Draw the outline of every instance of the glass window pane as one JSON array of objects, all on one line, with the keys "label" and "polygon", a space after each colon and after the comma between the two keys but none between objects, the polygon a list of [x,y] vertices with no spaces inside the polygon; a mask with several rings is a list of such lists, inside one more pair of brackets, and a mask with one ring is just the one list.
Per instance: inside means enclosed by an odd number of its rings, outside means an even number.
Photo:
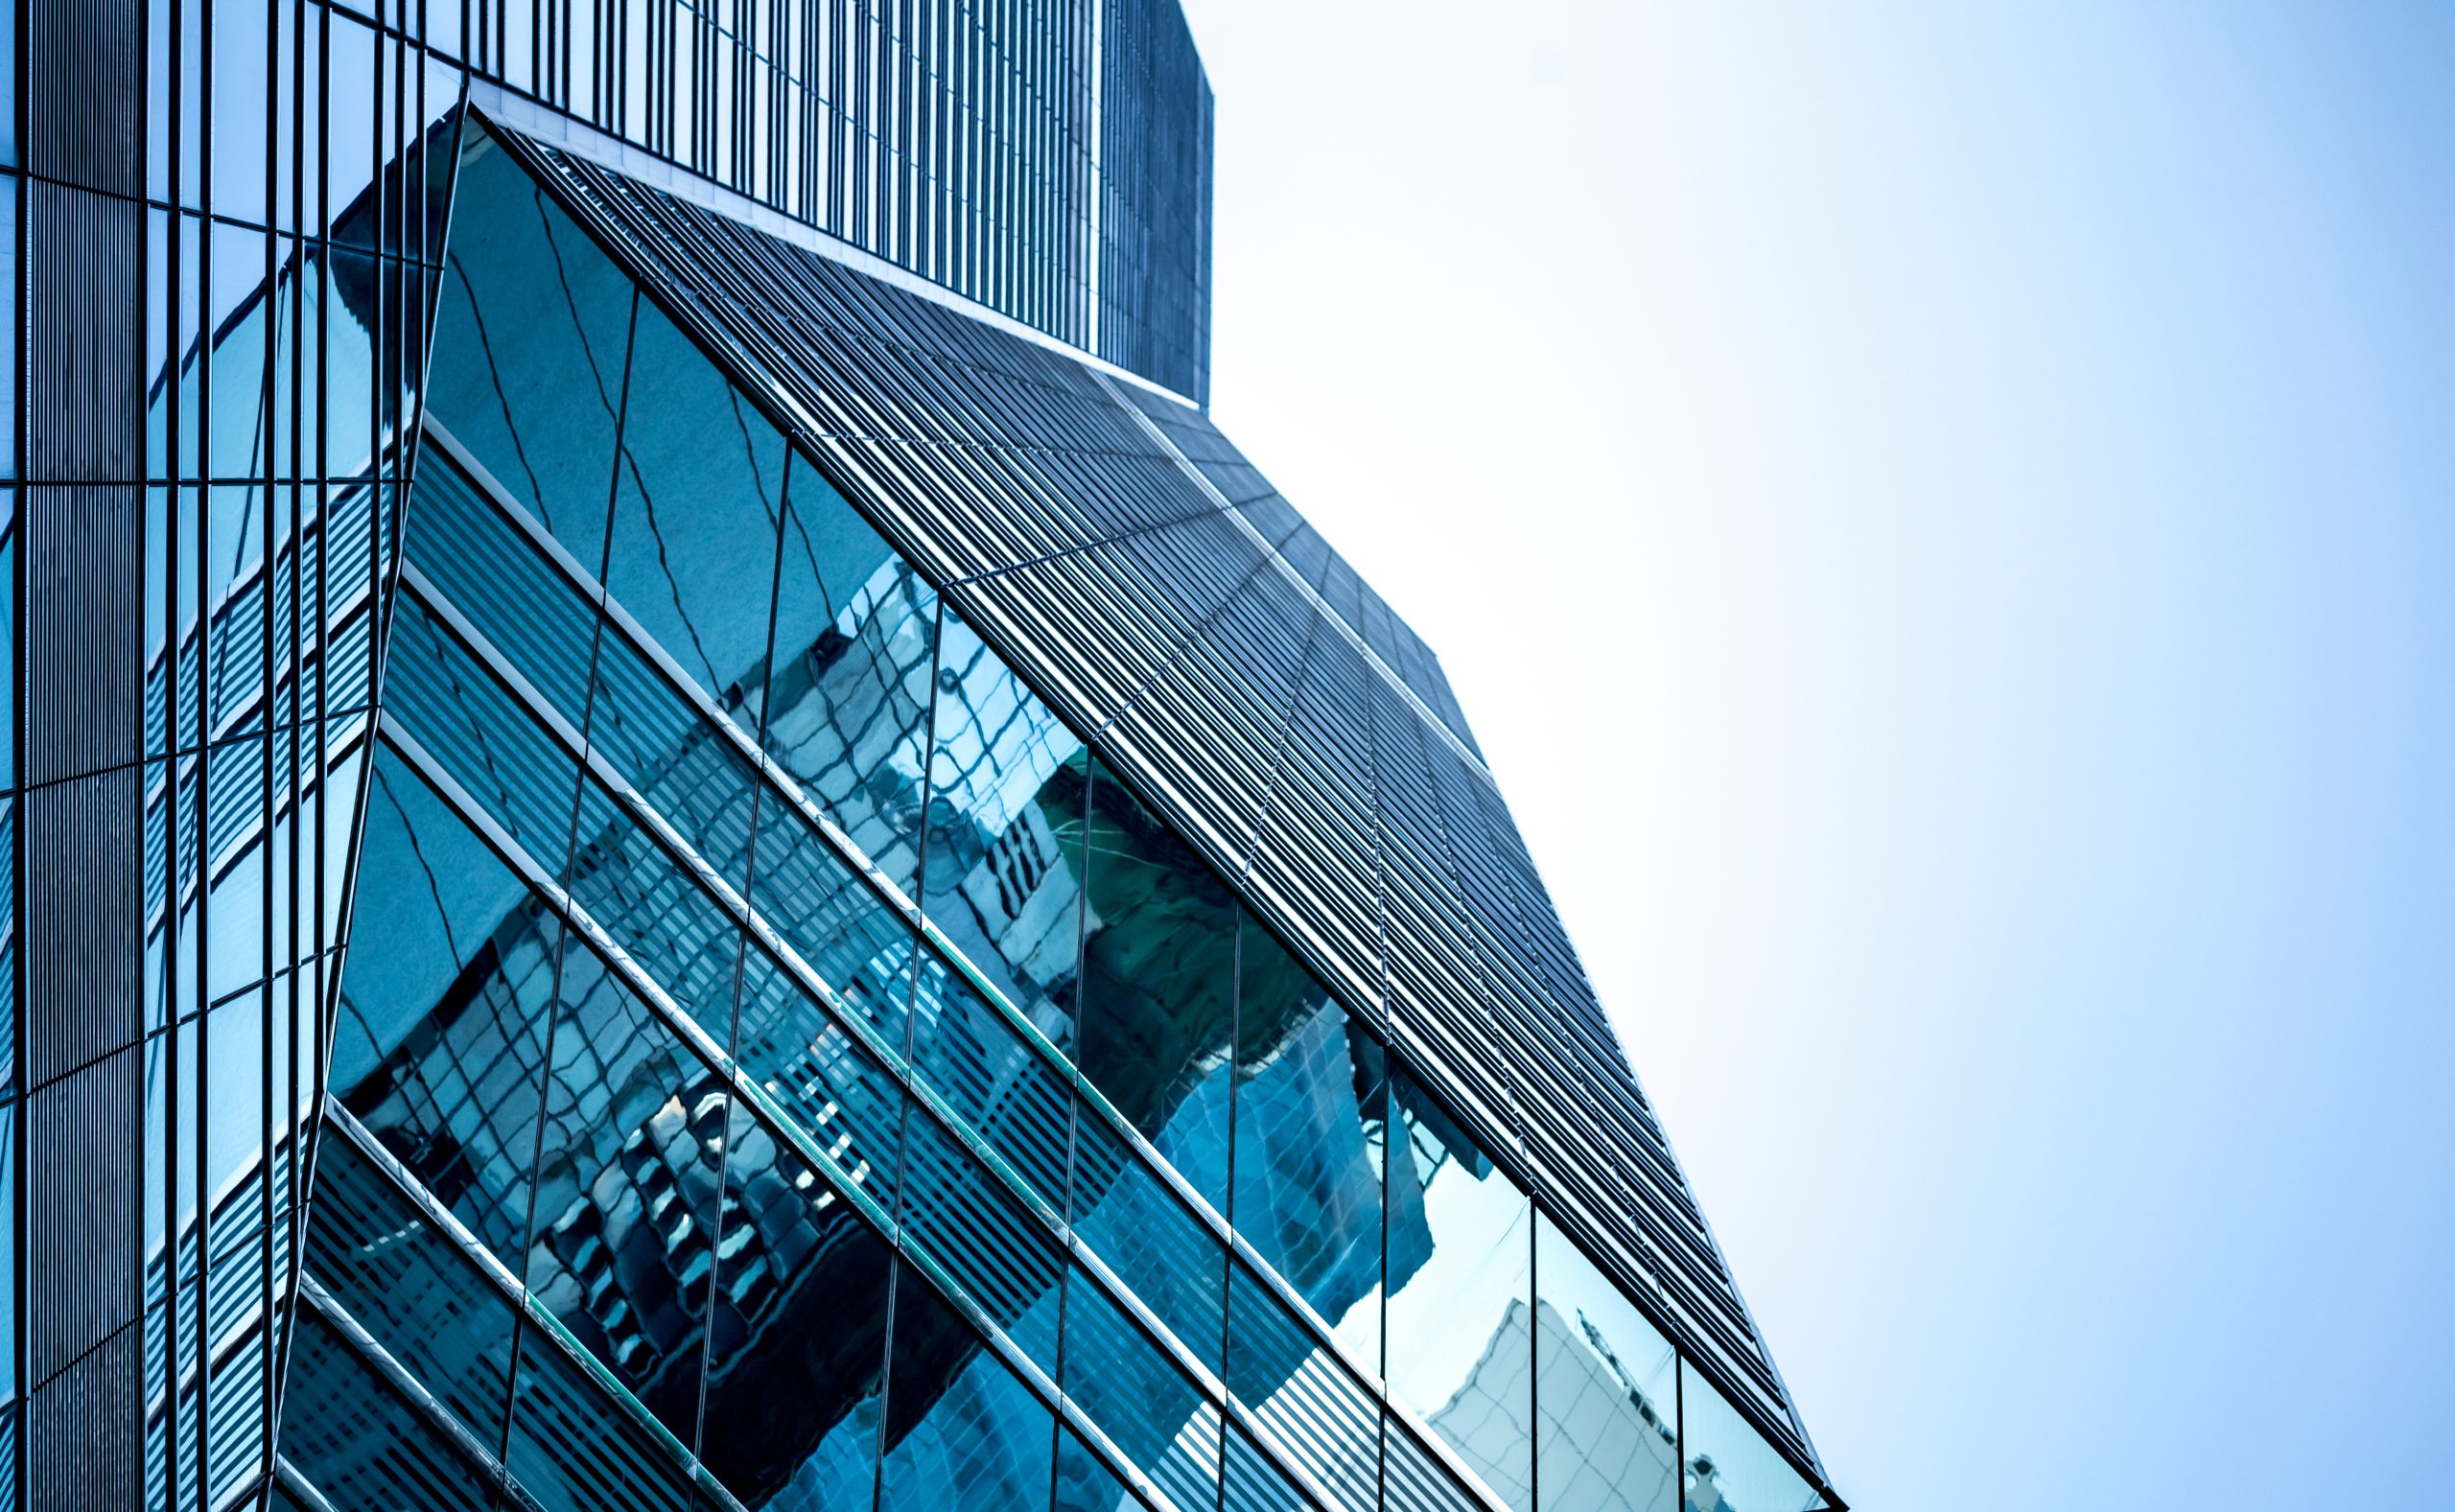
[{"label": "glass window pane", "polygon": [[1087,1109],[1078,1120],[1071,1216],[1075,1230],[1197,1361],[1215,1373],[1220,1367],[1225,1307],[1226,1255],[1213,1233],[1110,1128]]},{"label": "glass window pane", "polygon": [[564,1346],[531,1322],[525,1337],[514,1390],[506,1468],[548,1512],[684,1512],[692,1497],[675,1449],[606,1392],[605,1385],[567,1353]]},{"label": "glass window pane", "polygon": [[[15,1139],[17,1105],[12,1101],[0,1105],[0,1189],[13,1194],[15,1187],[16,1151]],[[14,1355],[15,1307],[0,1310],[0,1400],[15,1400]],[[7,1289],[4,1294],[14,1298],[14,1200],[0,1205],[0,1285]]]},{"label": "glass window pane", "polygon": [[[0,884],[0,919],[11,919],[12,926],[0,942],[0,1097],[15,1092],[17,1078],[15,1058],[16,1010],[14,958],[17,947],[17,933],[14,927],[13,866]],[[0,854],[14,854],[17,801],[13,798],[0,799]],[[149,971],[161,953],[158,943],[150,937],[147,957]],[[147,839],[149,856],[154,845],[153,827],[149,818]],[[0,1184],[0,1191],[13,1190]]]},{"label": "glass window pane", "polygon": [[937,632],[937,595],[807,462],[791,457],[772,657],[760,738],[771,755],[845,830],[862,852],[909,896],[915,889],[923,778]]},{"label": "glass window pane", "polygon": [[[1288,1447],[1343,1507],[1368,1512],[1376,1504],[1379,1475],[1381,1410],[1376,1394],[1318,1347],[1308,1330],[1240,1263],[1231,1275],[1226,1384],[1278,1444]],[[1268,1462],[1252,1454],[1253,1468],[1244,1479],[1255,1481]],[[1255,1506],[1282,1504],[1269,1496],[1247,1498]],[[1233,1471],[1239,1458],[1231,1443],[1228,1464]]]},{"label": "glass window pane", "polygon": [[886,1452],[877,1504],[881,1512],[1002,1512],[1043,1505],[1050,1492],[1052,1417],[1038,1396],[1017,1379],[916,1268],[902,1267],[896,1290],[892,1373],[885,1428]]},{"label": "glass window pane", "polygon": [[802,812],[772,792],[761,802],[759,839],[749,902],[766,923],[790,946],[850,1011],[877,1025],[889,1044],[900,1049],[916,931],[905,914],[890,906]]},{"label": "glass window pane", "polygon": [[1531,1508],[1530,1207],[1521,1191],[1411,1077],[1392,1079],[1392,1108],[1404,1145],[1390,1162],[1387,1229],[1387,1371],[1390,1390],[1449,1442],[1461,1458],[1512,1507]]},{"label": "glass window pane", "polygon": [[1086,768],[1083,745],[948,608],[940,631],[928,806],[924,909],[931,920],[999,992],[1060,1048],[1072,1052],[1079,932],[1081,822]]},{"label": "glass window pane", "polygon": [[253,478],[266,477],[269,399],[267,355],[273,338],[273,314],[269,266],[273,241],[266,233],[217,222],[210,226],[212,318],[208,384],[208,465],[216,477]]},{"label": "glass window pane", "polygon": [[1223,1097],[1232,1054],[1236,1008],[1238,904],[1224,881],[1169,826],[1148,812],[1096,758],[1091,762],[1087,837],[1087,910],[1085,919],[1078,1063],[1088,1080],[1140,1132],[1156,1141],[1182,1117],[1169,1141],[1193,1168],[1180,1170],[1215,1210],[1228,1205],[1218,1119],[1204,1110]]},{"label": "glass window pane", "polygon": [[557,927],[543,907],[397,756],[381,755],[373,778],[361,860],[351,957],[339,996],[329,1085],[370,1132],[509,1267],[524,1249],[548,1027],[556,981]]},{"label": "glass window pane", "polygon": [[423,1418],[410,1408],[312,1307],[300,1307],[284,1392],[283,1453],[335,1506],[402,1506],[478,1509],[490,1505],[491,1489],[485,1477]]},{"label": "glass window pane", "polygon": [[444,623],[406,594],[395,608],[383,690],[387,717],[396,719],[464,791],[547,875],[559,877],[573,836],[573,804],[577,764]]},{"label": "glass window pane", "polygon": [[546,1113],[537,1134],[533,1225],[521,1269],[534,1297],[685,1445],[695,1437],[729,1117],[730,1090],[597,957],[567,942],[560,968],[564,1008],[553,1024]]},{"label": "glass window pane", "polygon": [[913,1244],[938,1262],[1024,1356],[1045,1372],[1056,1372],[1061,1263],[1055,1243],[1043,1224],[933,1120],[915,1110],[904,1134],[900,1222]]},{"label": "glass window pane", "polygon": [[1058,1429],[1052,1512],[1128,1512],[1143,1505],[1129,1493],[1112,1470],[1069,1429],[1062,1426]]},{"label": "glass window pane", "polygon": [[851,1034],[760,951],[753,950],[745,960],[736,1049],[739,1063],[856,1185],[891,1213],[894,1209],[905,1094]]},{"label": "glass window pane", "polygon": [[970,981],[932,951],[921,961],[909,1056],[916,1070],[962,1119],[996,1150],[1053,1209],[1063,1208],[1067,1169],[1071,1089],[1068,1075],[976,989]]},{"label": "glass window pane", "polygon": [[1683,1512],[1811,1512],[1825,1505],[1821,1498],[1694,1366],[1682,1359],[1679,1367],[1685,1496]]},{"label": "glass window pane", "polygon": [[[0,236],[6,239],[0,249],[0,287],[16,288],[16,235],[19,206],[19,180],[12,175],[0,180]],[[0,403],[11,415],[15,413],[18,381],[16,322],[9,321],[5,332],[0,332],[0,361],[7,365],[0,372]],[[11,432],[0,444],[0,477],[15,478],[18,475],[14,425],[5,428]],[[6,157],[13,162],[13,116],[0,127],[0,144],[5,144]],[[13,66],[10,67],[11,82],[0,84],[0,100],[12,93]],[[0,35],[13,29],[13,15],[0,22]],[[13,48],[0,54],[13,62]],[[166,259],[152,263],[159,269]]]},{"label": "glass window pane", "polygon": [[1218,1495],[1221,1419],[1217,1409],[1137,1329],[1095,1283],[1078,1270],[1067,1275],[1064,1389],[1129,1461],[1138,1466],[1180,1508],[1214,1505]]},{"label": "glass window pane", "polygon": [[[1229,1425],[1224,1442],[1222,1506],[1228,1512],[1311,1512],[1315,1504],[1304,1498],[1241,1429]],[[1368,1498],[1373,1467],[1368,1457],[1360,1464],[1342,1464],[1339,1468],[1349,1473],[1344,1479],[1360,1479],[1368,1500],[1345,1499],[1344,1506],[1368,1510],[1372,1504]]]},{"label": "glass window pane", "polygon": [[784,446],[782,438],[662,312],[643,302],[637,314],[628,401],[621,430],[623,454],[605,583],[612,596],[685,673],[724,709],[735,709],[761,695],[783,491]]},{"label": "glass window pane", "polygon": [[631,282],[486,133],[472,129],[466,137],[456,176],[448,262],[438,309],[426,407],[524,508],[527,509],[590,574],[600,577],[634,294]]},{"label": "glass window pane", "polygon": [[844,1199],[784,1142],[738,1103],[735,1104],[716,1282],[716,1310],[700,1454],[708,1466],[745,1505],[853,1511],[869,1508],[876,1471],[892,1261],[888,1247]]},{"label": "glass window pane", "polygon": [[443,448],[430,446],[420,456],[409,517],[409,559],[453,607],[473,623],[535,689],[575,728],[584,720],[595,623],[592,595],[567,577]]},{"label": "glass window pane", "polygon": [[1542,1512],[1677,1512],[1676,1357],[1672,1347],[1567,1237],[1537,1213],[1535,1338],[1538,1480]]},{"label": "glass window pane", "polygon": [[1235,1098],[1235,1189],[1231,1219],[1240,1235],[1333,1327],[1342,1342],[1368,1370],[1379,1371],[1383,1167],[1387,1145],[1386,1058],[1381,1046],[1249,915],[1240,923],[1238,1058]]},{"label": "glass window pane", "polygon": [[321,1140],[316,1168],[316,1209],[305,1254],[306,1266],[344,1310],[484,1442],[500,1442],[509,1387],[514,1314],[512,1304],[496,1283],[432,1223],[425,1221],[400,1188],[345,1135],[335,1131]]}]

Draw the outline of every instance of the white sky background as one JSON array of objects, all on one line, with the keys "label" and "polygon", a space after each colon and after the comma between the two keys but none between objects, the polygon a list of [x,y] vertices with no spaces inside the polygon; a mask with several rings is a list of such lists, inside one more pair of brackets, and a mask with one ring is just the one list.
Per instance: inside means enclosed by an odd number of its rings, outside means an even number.
[{"label": "white sky background", "polygon": [[2455,8],[2350,5],[1393,5],[1186,0],[1219,103],[1213,407],[1225,429],[1438,651],[1838,1483],[1868,1510],[2443,1504],[2455,1423]]}]

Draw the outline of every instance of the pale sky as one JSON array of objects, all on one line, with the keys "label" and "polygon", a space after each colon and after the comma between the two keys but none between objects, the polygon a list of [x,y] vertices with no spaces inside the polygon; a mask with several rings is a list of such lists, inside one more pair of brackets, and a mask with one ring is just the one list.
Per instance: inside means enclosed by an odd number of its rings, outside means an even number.
[{"label": "pale sky", "polygon": [[2455,1419],[2455,5],[1415,5],[1185,0],[1219,101],[1213,399],[1222,426],[1438,650],[1840,1489],[1865,1512],[2444,1505]]}]

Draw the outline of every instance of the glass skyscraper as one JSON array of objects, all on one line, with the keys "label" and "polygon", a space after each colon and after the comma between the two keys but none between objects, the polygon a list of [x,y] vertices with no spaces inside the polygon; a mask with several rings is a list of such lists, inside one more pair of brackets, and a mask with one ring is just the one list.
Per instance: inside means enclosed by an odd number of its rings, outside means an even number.
[{"label": "glass skyscraper", "polygon": [[361,8],[329,0],[33,0],[8,14],[9,430],[0,450],[12,717],[0,795],[9,850],[0,1159],[9,1191],[0,1504],[66,1509],[1397,1509],[1401,1512],[1841,1512],[1801,1422],[1574,954],[1433,655],[1206,418],[1210,92],[1172,0],[519,0]]}]

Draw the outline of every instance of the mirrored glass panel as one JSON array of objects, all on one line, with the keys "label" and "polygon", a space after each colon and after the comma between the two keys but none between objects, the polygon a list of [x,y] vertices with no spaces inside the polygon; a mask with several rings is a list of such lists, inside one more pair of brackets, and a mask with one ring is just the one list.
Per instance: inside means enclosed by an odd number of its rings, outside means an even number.
[{"label": "mirrored glass panel", "polygon": [[1051,1512],[1132,1512],[1141,1506],[1107,1464],[1068,1428],[1061,1426],[1058,1431]]},{"label": "mirrored glass panel", "polygon": [[1547,1217],[1537,1213],[1536,1265],[1538,1298],[1534,1320],[1539,1500],[1542,1512],[1678,1512],[1677,1360],[1671,1345]]},{"label": "mirrored glass panel", "polygon": [[[1146,1137],[1161,1147],[1199,1194],[1218,1212],[1228,1207],[1224,1112],[1236,1022],[1238,905],[1223,879],[1095,758],[1091,762],[1086,839],[1088,898],[1085,919],[1078,1063],[1088,1082]],[[1257,1012],[1277,1011],[1267,989],[1257,991]]]},{"label": "mirrored glass panel", "polygon": [[1331,998],[1249,914],[1242,919],[1238,951],[1239,1009],[1235,1103],[1235,1189],[1230,1218],[1238,1232],[1333,1329],[1352,1357],[1368,1371],[1380,1371],[1383,1169],[1388,1143],[1386,1055],[1376,1038]]},{"label": "mirrored glass panel", "polygon": [[981,974],[985,989],[1001,996],[1059,1048],[1073,1050],[1080,939],[1087,921],[1079,917],[1082,883],[1081,828],[1087,756],[1082,744],[949,608],[944,611],[939,635],[927,809],[924,906],[932,923]]},{"label": "mirrored glass panel", "polygon": [[1826,1505],[1820,1497],[1693,1365],[1683,1360],[1679,1365],[1684,1494],[1683,1512],[1812,1512]]},{"label": "mirrored glass panel", "polygon": [[373,1136],[506,1265],[514,1267],[526,1243],[532,1161],[549,1021],[556,991],[558,926],[541,903],[399,756],[386,750],[375,760],[361,853],[349,969],[343,973],[335,1018],[329,1087]]},{"label": "mirrored glass panel", "polygon": [[898,1281],[894,1313],[893,1361],[884,1432],[885,1453],[877,1503],[881,1512],[1003,1512],[1045,1506],[1051,1483],[1052,1424],[1049,1410],[985,1345],[977,1334],[916,1268],[904,1267]]},{"label": "mirrored glass panel", "polygon": [[[1228,1343],[1224,1373],[1228,1391],[1246,1405],[1275,1442],[1292,1448],[1341,1507],[1368,1512],[1378,1503],[1381,1413],[1376,1390],[1343,1368],[1251,1270],[1237,1263],[1229,1280]],[[1260,1459],[1249,1450],[1240,1456],[1240,1436],[1231,1437],[1228,1463],[1232,1474],[1243,1459]],[[1239,1485],[1256,1486],[1264,1460],[1231,1477]],[[1251,1494],[1250,1505],[1278,1505],[1269,1495]]]},{"label": "mirrored glass panel", "polygon": [[721,1236],[714,1246],[713,1322],[700,1453],[707,1465],[747,1507],[868,1508],[876,1462],[889,1298],[890,1252],[876,1233],[790,1145],[736,1100],[732,1104]]},{"label": "mirrored glass panel", "polygon": [[484,1444],[500,1443],[508,1400],[515,1310],[503,1289],[429,1219],[348,1134],[336,1131],[321,1144],[316,1162],[316,1219],[310,1228],[305,1259],[310,1273],[340,1308],[408,1369]]},{"label": "mirrored glass panel", "polygon": [[779,570],[774,646],[760,737],[771,756],[841,826],[863,854],[909,896],[916,890],[929,710],[936,671],[937,595],[808,464],[797,454],[791,459]]},{"label": "mirrored glass panel", "polygon": [[643,302],[635,323],[628,407],[623,410],[620,475],[604,581],[612,596],[675,665],[719,707],[736,714],[762,692],[783,500],[785,447],[781,436],[662,312]]},{"label": "mirrored glass panel", "polygon": [[290,1354],[282,1440],[283,1453],[332,1505],[479,1508],[489,1505],[490,1489],[485,1474],[401,1398],[341,1332],[312,1308],[300,1308]]},{"label": "mirrored glass panel", "polygon": [[1219,1488],[1221,1417],[1218,1411],[1090,1278],[1075,1269],[1066,1278],[1064,1390],[1122,1454],[1181,1507],[1215,1505]]},{"label": "mirrored glass panel", "polygon": [[[709,1328],[711,1278],[719,1274],[717,1221],[730,1116],[730,1090],[593,952],[573,942],[561,953],[562,1010],[554,1018],[545,1112],[535,1131],[533,1219],[518,1271],[540,1303],[684,1444],[694,1441]],[[736,1250],[749,1231],[736,1231]]]},{"label": "mirrored glass panel", "polygon": [[1393,1151],[1390,1163],[1386,1225],[1388,1381],[1390,1391],[1446,1439],[1461,1460],[1511,1507],[1531,1512],[1532,1478],[1531,1318],[1531,1212],[1524,1195],[1419,1083],[1401,1074],[1391,1082]]},{"label": "mirrored glass panel", "polygon": [[619,417],[623,397],[634,293],[632,284],[484,131],[469,132],[456,180],[447,264],[433,345],[427,409],[591,574],[600,576]]}]

